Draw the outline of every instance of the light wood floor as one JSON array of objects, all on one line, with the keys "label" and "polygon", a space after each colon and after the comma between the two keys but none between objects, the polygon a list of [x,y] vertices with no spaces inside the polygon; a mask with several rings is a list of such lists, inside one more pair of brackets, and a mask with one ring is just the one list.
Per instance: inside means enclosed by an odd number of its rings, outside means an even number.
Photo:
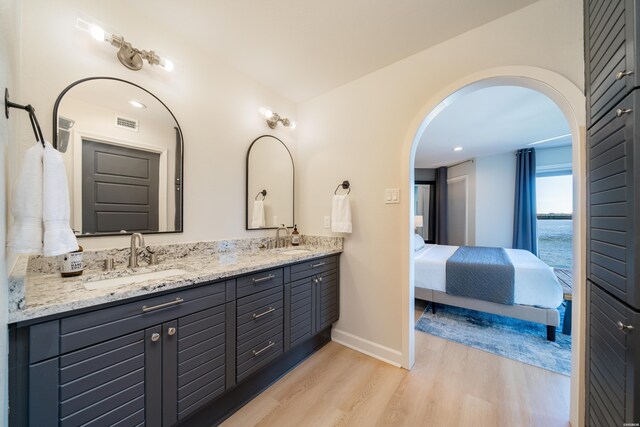
[{"label": "light wood floor", "polygon": [[[492,426],[568,426],[570,378],[420,332],[416,332],[416,363],[411,371],[397,368],[332,342],[313,355],[226,421],[222,426],[293,426]],[[424,308],[416,307],[416,319]]]}]

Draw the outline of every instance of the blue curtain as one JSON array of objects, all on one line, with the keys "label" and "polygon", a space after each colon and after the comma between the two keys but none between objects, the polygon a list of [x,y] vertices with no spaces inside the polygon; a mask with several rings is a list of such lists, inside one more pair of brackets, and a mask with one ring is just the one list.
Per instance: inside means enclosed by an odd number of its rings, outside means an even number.
[{"label": "blue curtain", "polygon": [[514,215],[513,244],[513,248],[527,250],[538,256],[536,193],[536,171],[535,148],[517,150],[516,156],[517,161],[516,172],[515,204]]},{"label": "blue curtain", "polygon": [[436,170],[436,179],[435,183],[436,191],[435,193],[436,197],[435,209],[436,207],[435,224],[435,240],[436,244],[446,245],[448,243],[447,222],[447,167],[441,167]]}]

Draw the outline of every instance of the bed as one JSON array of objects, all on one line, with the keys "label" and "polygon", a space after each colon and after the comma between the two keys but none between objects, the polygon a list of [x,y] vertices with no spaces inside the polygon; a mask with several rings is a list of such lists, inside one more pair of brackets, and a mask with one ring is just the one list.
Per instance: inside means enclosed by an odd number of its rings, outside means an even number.
[{"label": "bed", "polygon": [[414,281],[416,298],[432,302],[432,308],[437,303],[475,310],[543,324],[547,326],[547,340],[555,341],[556,329],[559,325],[559,313],[557,309],[563,301],[563,290],[552,269],[530,252],[516,249],[504,249],[513,267],[514,274],[512,294],[513,304],[503,304],[482,299],[471,298],[447,293],[447,262],[458,250],[459,246],[437,245],[425,245],[414,252],[415,268]]}]

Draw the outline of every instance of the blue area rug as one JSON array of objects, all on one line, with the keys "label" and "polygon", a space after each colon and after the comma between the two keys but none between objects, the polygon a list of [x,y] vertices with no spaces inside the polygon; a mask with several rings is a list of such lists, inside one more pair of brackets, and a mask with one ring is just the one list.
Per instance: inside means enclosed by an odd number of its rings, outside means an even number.
[{"label": "blue area rug", "polygon": [[424,332],[495,354],[565,375],[569,376],[571,372],[571,337],[561,333],[564,313],[564,304],[559,308],[561,324],[557,329],[556,342],[551,342],[546,339],[546,329],[544,325],[471,310],[438,304],[436,314],[432,314],[430,304],[425,310],[415,325],[415,329]]}]

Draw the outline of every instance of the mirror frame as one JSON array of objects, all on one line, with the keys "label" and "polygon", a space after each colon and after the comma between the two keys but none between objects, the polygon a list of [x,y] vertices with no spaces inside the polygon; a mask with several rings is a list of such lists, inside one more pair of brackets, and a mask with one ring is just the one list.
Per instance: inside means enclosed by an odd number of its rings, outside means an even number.
[{"label": "mirror frame", "polygon": [[[74,87],[82,83],[94,80],[110,80],[128,84],[146,92],[154,98],[163,106],[164,106],[174,120],[180,137],[181,157],[181,177],[180,175],[181,185],[180,210],[181,211],[180,226],[180,230],[166,231],[154,231],[141,233],[145,235],[156,234],[164,234],[183,233],[184,227],[184,138],[182,130],[177,119],[169,107],[153,93],[141,86],[126,80],[114,77],[100,76],[80,79],[72,83],[63,90],[56,99],[53,110],[52,129],[52,146],[57,150],[58,137],[57,133],[58,123],[58,112],[60,104],[64,96]],[[135,232],[127,232],[125,233],[112,233],[90,234],[85,235],[81,234],[75,236],[79,238],[97,237],[118,236],[128,236]]]},{"label": "mirror frame", "polygon": [[429,213],[429,226],[428,233],[434,238],[428,240],[423,238],[426,244],[435,244],[435,235],[436,225],[435,227],[436,209],[435,204],[437,199],[436,194],[437,190],[435,181],[425,180],[414,180],[414,186],[419,185],[432,185],[432,191],[430,197],[430,202],[429,204],[432,209],[429,210],[433,211]]},{"label": "mirror frame", "polygon": [[287,151],[291,160],[292,170],[292,176],[293,180],[292,185],[292,228],[295,224],[295,163],[290,151],[286,144],[278,138],[272,135],[264,134],[253,140],[247,151],[245,173],[246,171],[245,186],[245,226],[247,231],[274,230],[279,228],[277,227],[249,228],[249,191],[248,187],[249,183],[249,158],[253,145],[262,138],[267,137],[273,138],[282,144]]}]

